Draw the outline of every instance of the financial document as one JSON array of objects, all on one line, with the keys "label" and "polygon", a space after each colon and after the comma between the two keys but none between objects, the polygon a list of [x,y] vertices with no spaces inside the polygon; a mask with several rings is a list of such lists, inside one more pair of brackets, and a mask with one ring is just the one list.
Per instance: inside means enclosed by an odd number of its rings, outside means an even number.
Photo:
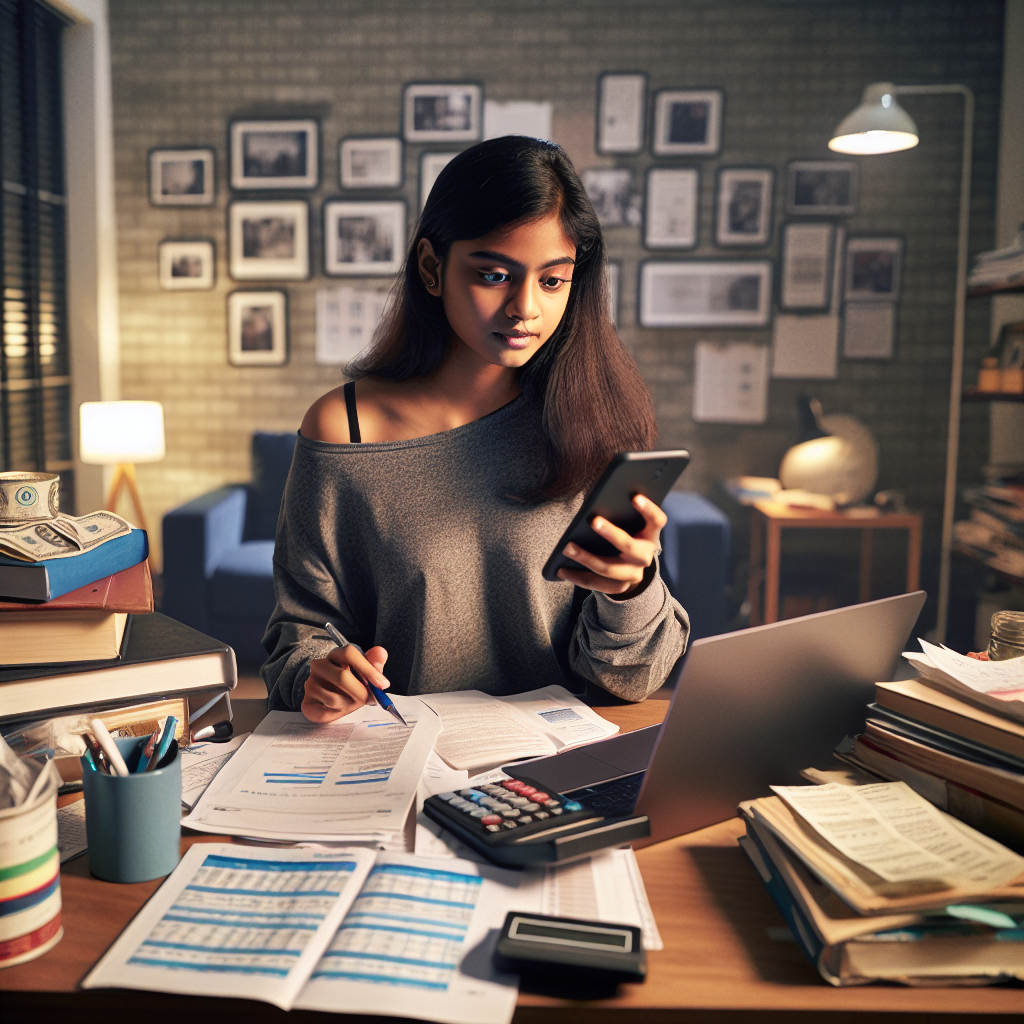
[{"label": "financial document", "polygon": [[409,725],[406,729],[378,706],[367,706],[326,726],[307,721],[301,713],[271,712],[217,775],[183,823],[201,831],[287,841],[343,840],[398,833],[403,829],[422,772],[441,727],[439,719],[415,698],[397,698],[396,703]]},{"label": "financial document", "polygon": [[224,844],[196,844],[189,849],[179,866],[82,983],[82,988],[115,987],[260,999],[287,1010],[330,941],[374,863],[373,852],[355,849],[320,853],[308,850],[257,850]]},{"label": "financial document", "polygon": [[250,733],[244,733],[225,742],[203,742],[193,743],[180,749],[182,780],[182,804],[191,809],[219,771],[239,748]]},{"label": "financial document", "polygon": [[536,727],[551,739],[559,750],[568,747],[608,737],[619,731],[619,726],[607,721],[562,686],[552,685],[533,691],[499,698],[502,702],[510,704],[527,715]]}]

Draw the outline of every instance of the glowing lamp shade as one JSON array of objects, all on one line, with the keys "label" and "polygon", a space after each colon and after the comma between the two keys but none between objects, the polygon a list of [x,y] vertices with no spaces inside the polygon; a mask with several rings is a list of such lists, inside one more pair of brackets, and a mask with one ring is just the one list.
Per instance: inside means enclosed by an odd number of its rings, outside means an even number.
[{"label": "glowing lamp shade", "polygon": [[864,90],[861,104],[837,126],[828,145],[831,150],[845,154],[862,155],[889,153],[908,149],[917,145],[919,140],[917,127],[913,120],[898,103],[895,96],[896,89],[892,83],[873,83]]},{"label": "glowing lamp shade", "polygon": [[158,402],[142,401],[113,401],[109,402],[85,402],[80,405],[80,456],[83,463],[105,465],[127,464],[160,461],[165,455],[165,442],[162,404]]}]

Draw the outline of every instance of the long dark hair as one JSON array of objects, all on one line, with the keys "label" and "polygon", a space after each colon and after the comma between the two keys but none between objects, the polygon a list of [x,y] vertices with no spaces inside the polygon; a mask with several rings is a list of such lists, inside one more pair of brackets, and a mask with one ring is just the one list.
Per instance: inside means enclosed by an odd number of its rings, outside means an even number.
[{"label": "long dark hair", "polygon": [[569,497],[588,488],[616,451],[651,449],[657,434],[652,400],[636,366],[610,322],[605,247],[598,220],[581,181],[567,156],[558,145],[522,136],[506,136],[477,144],[454,157],[444,168],[432,188],[383,317],[369,349],[345,368],[349,377],[373,375],[396,381],[423,378],[438,369],[450,352],[452,336],[441,299],[428,294],[418,271],[417,248],[420,238],[428,239],[443,267],[452,242],[480,238],[501,227],[557,213],[566,236],[576,245],[576,258],[568,306],[556,331],[520,372],[519,385],[527,400],[541,407],[546,459],[533,500]]}]

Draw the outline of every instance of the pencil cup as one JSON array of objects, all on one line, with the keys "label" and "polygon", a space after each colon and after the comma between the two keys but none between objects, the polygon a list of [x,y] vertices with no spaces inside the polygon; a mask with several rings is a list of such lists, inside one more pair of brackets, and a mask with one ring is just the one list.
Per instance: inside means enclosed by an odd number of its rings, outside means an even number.
[{"label": "pencil cup", "polygon": [[107,881],[127,883],[150,880],[169,874],[178,863],[180,856],[181,764],[176,741],[172,742],[158,769],[147,772],[134,773],[147,738],[114,739],[130,772],[128,776],[114,776],[98,771],[83,759],[83,783],[90,870],[96,876]]}]

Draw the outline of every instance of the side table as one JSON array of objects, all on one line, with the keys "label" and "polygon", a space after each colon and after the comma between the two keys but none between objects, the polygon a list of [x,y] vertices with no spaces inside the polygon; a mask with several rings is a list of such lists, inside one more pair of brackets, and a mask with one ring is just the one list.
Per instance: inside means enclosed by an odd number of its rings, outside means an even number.
[{"label": "side table", "polygon": [[[774,622],[779,619],[782,540],[782,529],[855,529],[861,531],[859,575],[859,597],[861,601],[870,600],[873,543],[874,531],[881,529],[906,529],[908,533],[906,572],[906,592],[918,590],[920,570],[922,515],[917,513],[884,513],[861,515],[854,511],[828,511],[794,507],[767,500],[753,502],[751,521],[751,565],[748,593],[751,608],[750,623],[756,625]],[[761,597],[762,582],[764,587],[763,615]]]}]

